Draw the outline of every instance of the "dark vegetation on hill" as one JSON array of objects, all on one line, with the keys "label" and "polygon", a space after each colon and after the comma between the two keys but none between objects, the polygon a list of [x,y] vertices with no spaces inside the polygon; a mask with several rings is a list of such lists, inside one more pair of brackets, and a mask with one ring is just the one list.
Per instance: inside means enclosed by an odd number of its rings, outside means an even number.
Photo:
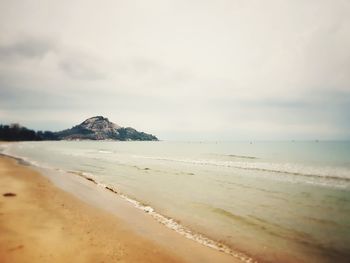
[{"label": "dark vegetation on hill", "polygon": [[60,139],[69,140],[108,140],[131,141],[156,141],[158,140],[156,136],[142,132],[140,132],[132,128],[128,127],[122,127],[110,121],[106,118],[102,116],[96,116],[87,119],[80,124],[73,127],[56,133],[56,134]]},{"label": "dark vegetation on hill", "polygon": [[12,124],[10,125],[0,125],[0,140],[7,141],[31,141],[52,140],[57,140],[59,139],[55,133],[48,131],[35,131],[21,126],[17,124]]},{"label": "dark vegetation on hill", "polygon": [[122,127],[110,121],[102,116],[96,116],[86,120],[80,124],[73,127],[72,128],[57,132],[45,131],[36,131],[23,127],[18,124],[4,125],[0,125],[0,140],[7,141],[30,141],[53,140],[108,140],[131,141],[158,141],[157,137],[153,135],[138,131],[130,127]]}]

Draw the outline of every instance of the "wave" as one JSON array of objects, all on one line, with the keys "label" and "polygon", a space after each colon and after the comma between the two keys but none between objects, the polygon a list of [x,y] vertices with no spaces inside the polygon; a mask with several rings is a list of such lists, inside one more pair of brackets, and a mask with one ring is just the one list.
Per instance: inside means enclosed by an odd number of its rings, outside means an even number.
[{"label": "wave", "polygon": [[[242,225],[253,228],[258,231],[262,231],[272,236],[273,236],[301,244],[303,246],[307,246],[311,248],[316,249],[320,251],[331,251],[341,255],[342,252],[332,246],[331,244],[319,242],[310,234],[305,232],[294,229],[288,228],[272,222],[267,221],[261,218],[251,215],[244,216],[238,215],[224,209],[215,207],[209,207],[212,211],[227,218],[236,222]],[[320,224],[324,224],[336,226],[336,222],[325,220],[313,218],[308,218],[309,220],[313,220]]]},{"label": "wave", "polygon": [[229,157],[236,159],[247,159],[252,160],[259,159],[258,157],[252,156],[241,155],[231,154],[208,154],[214,156]]},{"label": "wave", "polygon": [[14,159],[22,163],[40,168],[43,168],[47,170],[57,170],[68,173],[76,175],[95,184],[96,186],[101,187],[117,195],[126,201],[132,204],[134,207],[143,211],[149,215],[158,222],[188,239],[192,240],[207,247],[211,248],[230,255],[235,258],[247,263],[258,263],[258,262],[246,254],[235,250],[224,244],[217,241],[211,239],[202,234],[195,232],[188,228],[182,225],[174,219],[166,216],[156,211],[153,207],[131,198],[121,192],[112,185],[107,185],[99,181],[95,178],[93,174],[85,172],[79,171],[67,171],[60,169],[47,166],[26,158],[2,152],[1,151],[0,155],[6,156]]},{"label": "wave", "polygon": [[122,198],[133,205],[136,208],[141,210],[150,215],[154,219],[158,222],[180,234],[188,239],[192,240],[210,248],[223,252],[243,261],[241,262],[252,263],[257,263],[257,261],[245,254],[239,251],[235,251],[226,245],[222,243],[213,240],[199,233],[197,233],[182,225],[174,219],[163,215],[159,213],[152,207],[148,205],[131,198],[115,189],[113,186],[107,185],[101,185],[106,189],[112,192],[118,194]]},{"label": "wave", "polygon": [[[43,168],[45,169],[49,169],[53,170],[54,168],[48,165],[36,162],[37,161],[32,160],[29,158],[24,157],[10,153],[7,152],[1,149],[0,150],[0,156],[3,156],[14,159],[20,164],[27,166],[33,166]],[[57,170],[62,170],[60,169],[54,169]]]},{"label": "wave", "polygon": [[99,150],[96,152],[104,154],[113,154],[113,152],[112,151],[104,150]]},{"label": "wave", "polygon": [[282,163],[260,162],[251,162],[231,161],[209,160],[181,159],[159,157],[137,156],[140,158],[151,159],[163,161],[186,163],[196,165],[220,166],[223,167],[247,170],[265,172],[283,174],[306,177],[318,178],[325,179],[336,180],[340,180],[350,182],[350,170],[346,168],[340,167],[329,167],[331,166],[315,167],[309,166],[293,163]]},{"label": "wave", "polygon": [[238,155],[228,154],[230,155],[226,155],[226,156],[235,158],[244,159],[259,159],[257,157],[251,156],[244,156]]}]

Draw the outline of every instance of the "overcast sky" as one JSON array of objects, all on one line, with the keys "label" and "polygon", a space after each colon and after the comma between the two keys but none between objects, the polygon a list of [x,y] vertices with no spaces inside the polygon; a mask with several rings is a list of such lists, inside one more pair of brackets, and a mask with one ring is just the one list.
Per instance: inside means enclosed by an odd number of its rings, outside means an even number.
[{"label": "overcast sky", "polygon": [[350,139],[350,0],[255,0],[192,0],[86,1],[61,1],[0,0],[0,123],[18,122],[31,128],[58,130],[70,127],[91,116],[102,115],[122,126],[128,126],[157,135],[160,139],[181,140],[206,140],[317,139]]}]

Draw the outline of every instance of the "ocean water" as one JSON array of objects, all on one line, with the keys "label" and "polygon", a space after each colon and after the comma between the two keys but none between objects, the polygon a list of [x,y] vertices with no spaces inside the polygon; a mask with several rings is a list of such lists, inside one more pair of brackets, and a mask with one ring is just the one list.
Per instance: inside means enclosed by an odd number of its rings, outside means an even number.
[{"label": "ocean water", "polygon": [[22,158],[36,165],[53,169],[60,169],[70,172],[72,176],[82,175],[90,178],[102,185],[114,189],[128,200],[143,208],[157,219],[188,237],[236,256],[241,256],[246,261],[269,262],[350,262],[350,142],[178,142],[122,142],[100,141],[60,141],[58,142],[24,142],[2,146],[4,153]]}]

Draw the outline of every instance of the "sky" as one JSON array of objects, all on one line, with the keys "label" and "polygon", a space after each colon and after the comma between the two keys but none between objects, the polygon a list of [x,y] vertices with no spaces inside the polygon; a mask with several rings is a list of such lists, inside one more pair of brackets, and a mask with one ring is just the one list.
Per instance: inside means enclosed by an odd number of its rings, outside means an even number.
[{"label": "sky", "polygon": [[64,0],[58,1],[36,0],[0,0],[0,123],[19,123],[30,128],[56,131],[71,127],[92,116],[101,115],[122,126],[130,126],[156,135],[162,140],[277,140],[350,139],[350,1],[346,0],[200,0],[145,0],[112,1]]}]

